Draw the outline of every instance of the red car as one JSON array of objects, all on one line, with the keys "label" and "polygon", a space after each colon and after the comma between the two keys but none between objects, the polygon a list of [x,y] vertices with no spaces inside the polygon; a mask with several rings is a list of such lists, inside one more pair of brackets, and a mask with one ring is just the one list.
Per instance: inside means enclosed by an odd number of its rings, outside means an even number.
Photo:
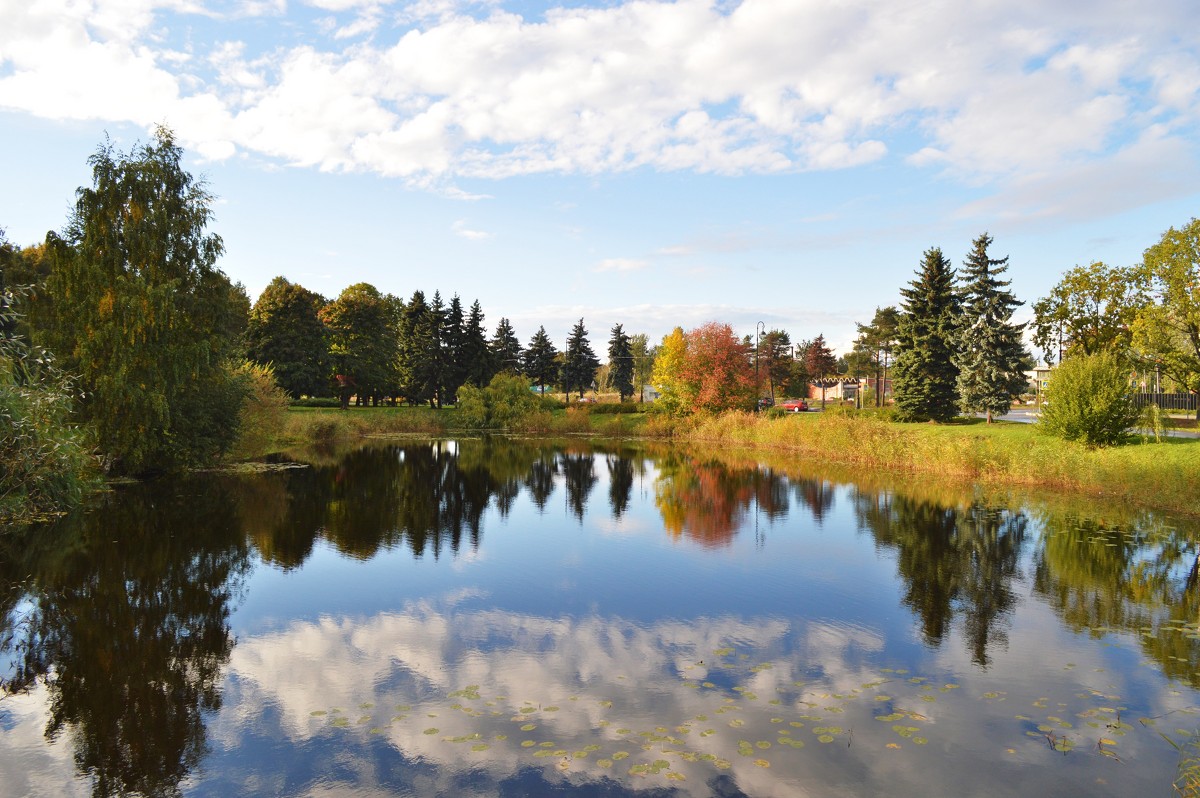
[{"label": "red car", "polygon": [[789,412],[798,412],[807,411],[809,408],[807,402],[803,399],[789,399],[777,404],[778,407]]}]

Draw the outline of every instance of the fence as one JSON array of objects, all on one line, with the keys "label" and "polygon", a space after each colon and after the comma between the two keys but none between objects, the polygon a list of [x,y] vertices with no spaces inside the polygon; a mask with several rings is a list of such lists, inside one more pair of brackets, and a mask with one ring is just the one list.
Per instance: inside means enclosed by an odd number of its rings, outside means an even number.
[{"label": "fence", "polygon": [[1193,393],[1133,393],[1137,407],[1141,408],[1156,403],[1160,409],[1175,411],[1196,411],[1197,407],[1198,395]]}]

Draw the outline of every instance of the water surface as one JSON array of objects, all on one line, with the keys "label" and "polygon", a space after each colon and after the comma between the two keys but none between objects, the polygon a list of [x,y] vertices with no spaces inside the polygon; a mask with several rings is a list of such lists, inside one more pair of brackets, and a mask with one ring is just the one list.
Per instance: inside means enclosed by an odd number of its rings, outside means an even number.
[{"label": "water surface", "polygon": [[0,677],[0,795],[729,795],[1168,795],[1200,723],[1196,526],[1158,515],[1062,499],[989,498],[980,491],[862,485],[712,454],[490,440],[408,442],[366,449],[329,463],[246,476],[212,475],[116,490],[91,511],[0,543],[0,593],[5,621]]}]

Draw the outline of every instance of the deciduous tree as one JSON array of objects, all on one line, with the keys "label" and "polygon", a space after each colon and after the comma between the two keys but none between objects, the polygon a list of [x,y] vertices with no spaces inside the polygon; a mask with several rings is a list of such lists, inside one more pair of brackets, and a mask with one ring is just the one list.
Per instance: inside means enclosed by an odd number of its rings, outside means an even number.
[{"label": "deciduous tree", "polygon": [[336,373],[348,377],[353,381],[360,404],[370,401],[378,404],[384,396],[395,394],[398,378],[396,363],[397,344],[390,303],[375,287],[367,283],[358,283],[345,288],[337,299],[327,304],[320,312],[320,317],[328,331],[329,349]]},{"label": "deciduous tree", "polygon": [[709,322],[688,333],[688,354],[682,374],[683,380],[693,385],[696,408],[713,412],[737,409],[748,410],[753,408],[757,399],[757,388],[746,348],[736,337],[730,325],[717,322]]},{"label": "deciduous tree", "polygon": [[53,300],[52,347],[67,370],[78,375],[87,398],[80,404],[84,417],[94,425],[100,447],[115,470],[130,473],[174,469],[212,461],[232,444],[243,390],[232,374],[231,361],[237,342],[233,334],[239,312],[233,285],[215,264],[224,250],[220,236],[207,232],[213,201],[204,184],[182,168],[182,153],[169,129],[159,128],[151,141],[123,154],[106,142],[90,159],[93,185],[78,189],[76,205],[62,235],[48,234],[47,247],[53,265],[48,287]]},{"label": "deciduous tree", "polygon": [[1043,351],[1045,360],[1049,365],[1061,361],[1066,353],[1073,350],[1087,355],[1110,350],[1125,357],[1131,342],[1130,332],[1134,320],[1147,301],[1146,290],[1147,274],[1135,268],[1112,267],[1098,261],[1085,267],[1077,266],[1067,271],[1048,296],[1033,304],[1032,342]]},{"label": "deciduous tree", "polygon": [[1172,228],[1165,232],[1159,242],[1145,251],[1141,271],[1144,279],[1149,282],[1155,301],[1142,309],[1134,328],[1135,344],[1143,357],[1156,360],[1166,374],[1190,391],[1200,392],[1200,220],[1194,219],[1179,230]]},{"label": "deciduous tree", "polygon": [[326,303],[322,296],[280,276],[272,280],[259,296],[250,313],[246,334],[247,356],[253,362],[272,366],[277,384],[292,397],[327,395],[329,390],[330,366],[327,332],[318,314]]}]

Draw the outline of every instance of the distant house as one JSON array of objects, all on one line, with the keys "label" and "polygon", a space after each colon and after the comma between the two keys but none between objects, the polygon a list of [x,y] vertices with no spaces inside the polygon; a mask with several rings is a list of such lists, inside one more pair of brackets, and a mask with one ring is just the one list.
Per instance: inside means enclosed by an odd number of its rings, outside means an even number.
[{"label": "distant house", "polygon": [[642,402],[652,402],[660,398],[662,394],[655,386],[645,385],[642,388]]},{"label": "distant house", "polygon": [[860,379],[850,377],[831,377],[811,381],[809,388],[809,399],[821,400],[823,398],[827,401],[855,400],[860,389]]}]

